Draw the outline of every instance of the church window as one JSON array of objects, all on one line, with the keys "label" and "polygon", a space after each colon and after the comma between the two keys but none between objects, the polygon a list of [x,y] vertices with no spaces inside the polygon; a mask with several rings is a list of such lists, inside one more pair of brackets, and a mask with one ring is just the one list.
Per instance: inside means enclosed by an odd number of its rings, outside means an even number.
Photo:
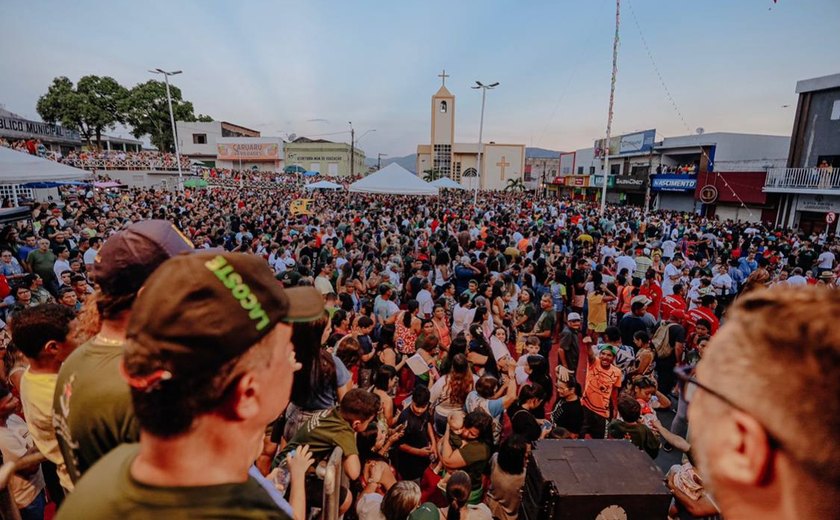
[{"label": "church window", "polygon": [[447,100],[446,102],[445,100],[440,102],[440,112],[442,113],[446,113],[448,108]]}]

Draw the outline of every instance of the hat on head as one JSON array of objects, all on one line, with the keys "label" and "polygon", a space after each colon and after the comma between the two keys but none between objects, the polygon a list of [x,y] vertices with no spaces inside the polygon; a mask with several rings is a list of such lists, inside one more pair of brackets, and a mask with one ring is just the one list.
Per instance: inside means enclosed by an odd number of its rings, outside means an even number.
[{"label": "hat on head", "polygon": [[608,344],[603,344],[598,347],[598,351],[601,352],[605,350],[606,350],[610,351],[615,357],[617,354],[617,349],[615,346]]},{"label": "hat on head", "polygon": [[568,314],[567,321],[581,321],[581,315],[576,312],[572,312]]},{"label": "hat on head", "polygon": [[280,322],[314,321],[324,314],[324,301],[315,287],[301,287],[284,290],[262,257],[238,253],[211,253],[180,255],[165,262],[147,281],[135,302],[127,330],[126,357],[145,358],[147,367],[132,363],[132,373],[127,374],[131,386],[136,389],[148,389],[156,380],[186,377],[215,372],[227,362],[243,354],[272,330]]},{"label": "hat on head", "polygon": [[408,515],[408,520],[439,520],[440,516],[440,512],[437,506],[429,502],[427,502],[422,504]]},{"label": "hat on head", "polygon": [[825,272],[821,273],[820,278],[827,279],[835,278],[835,274],[831,271],[823,271]]},{"label": "hat on head", "polygon": [[634,297],[633,297],[631,301],[631,305],[638,303],[642,303],[645,305],[649,305],[653,302],[652,301],[651,299],[644,295],[638,295]]},{"label": "hat on head", "polygon": [[138,291],[143,285],[148,277],[167,259],[182,253],[195,251],[194,244],[169,221],[159,220],[146,220],[137,222],[109,237],[103,244],[94,260],[93,277],[104,293],[111,295],[127,295]]}]

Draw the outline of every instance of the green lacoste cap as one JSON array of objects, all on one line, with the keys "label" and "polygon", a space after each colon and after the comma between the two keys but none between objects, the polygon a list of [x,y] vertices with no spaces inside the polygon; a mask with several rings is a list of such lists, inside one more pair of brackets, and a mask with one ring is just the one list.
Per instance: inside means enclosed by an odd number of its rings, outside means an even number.
[{"label": "green lacoste cap", "polygon": [[212,252],[177,256],[164,262],[149,278],[135,301],[127,331],[126,358],[148,360],[139,366],[133,362],[126,366],[131,386],[137,389],[146,389],[145,377],[157,372],[156,380],[176,378],[184,374],[213,373],[225,363],[241,355],[258,342],[280,322],[315,321],[324,314],[324,300],[314,287],[284,289],[262,257],[248,254]]}]

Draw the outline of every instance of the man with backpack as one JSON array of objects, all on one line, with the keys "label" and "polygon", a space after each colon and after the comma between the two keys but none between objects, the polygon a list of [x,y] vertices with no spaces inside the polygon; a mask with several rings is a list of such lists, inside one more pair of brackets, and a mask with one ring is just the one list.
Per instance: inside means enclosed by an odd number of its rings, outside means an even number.
[{"label": "man with backpack", "polygon": [[669,321],[663,321],[658,327],[651,340],[656,356],[656,371],[660,391],[667,394],[672,391],[676,382],[675,376],[673,371],[676,365],[677,359],[681,358],[685,347],[686,331],[682,324],[685,319],[685,312],[678,309],[670,313]]}]

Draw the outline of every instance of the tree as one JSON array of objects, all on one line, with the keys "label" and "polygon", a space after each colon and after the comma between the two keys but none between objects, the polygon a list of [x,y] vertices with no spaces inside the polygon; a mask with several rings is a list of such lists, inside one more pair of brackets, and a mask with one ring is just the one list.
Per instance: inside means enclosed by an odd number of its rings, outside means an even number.
[{"label": "tree", "polygon": [[423,170],[423,174],[424,172],[423,180],[427,182],[431,182],[435,180],[439,179],[443,177],[442,173],[436,169]]},{"label": "tree", "polygon": [[95,138],[97,148],[101,147],[101,139],[103,131],[114,128],[116,124],[126,122],[123,108],[128,91],[113,78],[90,75],[81,78],[75,87],[67,77],[56,77],[47,92],[39,98],[36,108],[40,116],[48,123],[60,123],[65,126],[77,130],[89,146]]},{"label": "tree", "polygon": [[[151,143],[162,151],[174,151],[174,142],[166,93],[166,86],[164,82],[152,80],[134,86],[130,91],[124,104],[127,123],[132,127],[134,136],[138,138],[144,135],[149,135]],[[173,113],[176,121],[185,121],[192,122],[197,120],[192,103],[183,100],[181,91],[178,87],[170,85]],[[212,121],[211,117],[200,115],[202,121]]]},{"label": "tree", "polygon": [[525,191],[525,187],[524,183],[521,178],[517,178],[513,179],[508,179],[507,184],[504,189],[504,191],[511,192],[518,192],[520,193]]}]

